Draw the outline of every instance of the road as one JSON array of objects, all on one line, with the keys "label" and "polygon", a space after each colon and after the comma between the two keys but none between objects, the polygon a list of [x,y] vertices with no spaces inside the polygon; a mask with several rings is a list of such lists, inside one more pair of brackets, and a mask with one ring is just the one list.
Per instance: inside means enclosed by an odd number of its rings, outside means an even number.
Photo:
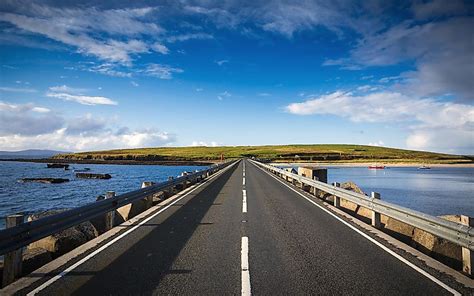
[{"label": "road", "polygon": [[413,269],[329,214],[248,161],[241,161],[208,184],[198,188],[136,229],[98,253],[48,284],[41,280],[31,290],[43,284],[36,292],[41,295],[235,295],[241,294],[270,295],[350,294],[379,295],[450,295],[448,291]]}]

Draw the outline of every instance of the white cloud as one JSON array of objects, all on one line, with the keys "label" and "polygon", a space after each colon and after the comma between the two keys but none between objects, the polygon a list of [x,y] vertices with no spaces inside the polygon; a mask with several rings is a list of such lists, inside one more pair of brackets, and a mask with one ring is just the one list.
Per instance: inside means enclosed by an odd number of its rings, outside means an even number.
[{"label": "white cloud", "polygon": [[137,82],[133,81],[131,81],[132,86],[136,87],[140,86],[139,85]]},{"label": "white cloud", "polygon": [[[453,17],[447,19],[422,23],[413,21],[405,21],[391,27],[376,34],[365,35],[351,52],[349,58],[343,58],[332,62],[333,65],[349,65],[353,64],[364,67],[369,66],[382,66],[393,65],[408,61],[414,62],[416,69],[393,77],[387,77],[380,79],[380,83],[399,82],[398,86],[405,92],[419,96],[454,94],[459,98],[466,100],[474,100],[474,85],[471,81],[474,76],[474,60],[471,55],[474,50],[474,44],[468,36],[472,36],[471,28],[474,27],[474,17]],[[431,3],[440,5],[439,0]]]},{"label": "white cloud", "polygon": [[379,140],[380,141],[372,142],[368,143],[369,146],[372,146],[381,147],[385,145],[383,141]]},{"label": "white cloud", "polygon": [[92,114],[88,113],[83,116],[76,117],[68,122],[67,127],[65,131],[68,135],[85,135],[96,134],[103,131],[107,124],[106,120],[102,118],[95,118]]},{"label": "white cloud", "polygon": [[196,90],[195,88],[196,92],[201,92],[205,89],[201,88],[196,88]]},{"label": "white cloud", "polygon": [[180,73],[184,72],[182,69],[169,66],[170,65],[154,64],[149,64],[145,70],[142,72],[146,75],[160,78],[161,79],[170,79],[172,78],[174,73]]},{"label": "white cloud", "polygon": [[20,88],[4,87],[0,87],[0,91],[8,92],[12,92],[29,93],[33,93],[37,92],[37,90],[28,88]]},{"label": "white cloud", "polygon": [[117,127],[111,128],[105,119],[94,117],[91,113],[67,120],[49,109],[29,104],[18,105],[4,102],[0,102],[0,150],[17,150],[33,148],[48,149],[60,149],[69,151],[94,150],[102,149],[147,147],[167,145],[176,141],[176,135],[154,129],[132,130],[125,127]]},{"label": "white cloud", "polygon": [[199,146],[208,147],[214,147],[221,146],[220,144],[214,141],[209,142],[201,141],[193,141],[191,144],[191,146],[195,146],[195,147]]},{"label": "white cloud", "polygon": [[117,70],[117,68],[122,69],[116,65],[112,63],[102,63],[104,64],[95,65],[91,67],[87,67],[81,66],[80,69],[83,70],[91,72],[97,73],[114,77],[128,77],[128,78],[132,77],[132,73],[131,72],[127,72],[123,70]]},{"label": "white cloud", "polygon": [[150,47],[155,51],[165,55],[169,53],[169,49],[164,45],[160,43],[156,42]]},{"label": "white cloud", "polygon": [[115,105],[119,104],[117,102],[105,97],[97,96],[96,96],[74,95],[65,93],[54,93],[50,92],[45,95],[49,97],[61,99],[67,101],[71,101],[79,103],[85,105]]},{"label": "white cloud", "polygon": [[49,88],[50,92],[45,93],[47,97],[49,97],[61,99],[67,101],[71,101],[79,103],[85,105],[117,105],[118,103],[109,98],[101,96],[90,96],[82,95],[81,93],[86,91],[85,89],[75,88],[69,87],[65,85],[60,86],[54,86]]},{"label": "white cloud", "polygon": [[222,101],[223,100],[225,99],[223,98],[227,98],[232,96],[232,94],[227,91],[225,91],[223,92],[218,94],[217,96],[218,100]]},{"label": "white cloud", "polygon": [[34,136],[15,135],[7,136],[0,136],[0,148],[3,150],[20,150],[33,147],[41,149],[56,149],[70,151],[84,151],[127,148],[154,147],[168,145],[176,141],[175,136],[171,134],[154,130],[128,131],[127,133],[117,134],[112,131],[108,130],[92,135],[75,134],[73,135],[67,133],[67,128],[62,128],[51,133]]},{"label": "white cloud", "polygon": [[63,118],[51,112],[48,108],[36,106],[33,104],[21,104],[23,105],[1,102],[0,103],[0,136],[23,135],[29,136],[30,135],[35,135],[48,133],[62,127],[65,122]]},{"label": "white cloud", "polygon": [[225,65],[223,64],[230,62],[227,60],[219,60],[215,61],[216,64],[220,66]]},{"label": "white cloud", "polygon": [[43,107],[33,107],[31,110],[34,112],[42,113],[46,113],[51,112],[51,110],[47,108]]},{"label": "white cloud", "polygon": [[55,86],[49,87],[49,90],[53,92],[63,92],[77,94],[83,93],[88,91],[88,89],[80,88],[76,88],[70,87],[66,85],[62,85],[58,86]]},{"label": "white cloud", "polygon": [[[357,96],[349,92],[350,93],[339,91],[309,99],[303,102],[289,104],[285,109],[290,113],[299,115],[328,114],[345,118],[355,122],[384,123],[404,123],[410,133],[407,139],[407,147],[421,149],[444,149],[439,151],[446,151],[447,147],[453,150],[464,151],[474,151],[474,106],[450,102],[445,102],[433,99],[412,98],[402,94],[393,92],[380,92]],[[451,133],[450,139],[435,136],[438,130],[441,135]]]},{"label": "white cloud", "polygon": [[7,12],[0,15],[0,20],[14,25],[24,32],[36,33],[51,39],[76,48],[79,53],[95,56],[104,60],[127,64],[131,63],[131,55],[149,52],[150,45],[140,40],[131,38],[127,40],[116,38],[117,35],[132,37],[142,35],[148,35],[152,36],[164,33],[163,29],[154,23],[145,21],[146,16],[153,12],[156,8],[118,9],[100,10],[93,7],[85,9],[73,8],[54,8],[49,6],[32,3],[24,3],[20,12],[14,13]]},{"label": "white cloud", "polygon": [[207,33],[189,33],[187,34],[181,34],[167,37],[166,40],[166,41],[171,43],[180,42],[196,39],[201,40],[211,39],[215,38],[211,35]]}]

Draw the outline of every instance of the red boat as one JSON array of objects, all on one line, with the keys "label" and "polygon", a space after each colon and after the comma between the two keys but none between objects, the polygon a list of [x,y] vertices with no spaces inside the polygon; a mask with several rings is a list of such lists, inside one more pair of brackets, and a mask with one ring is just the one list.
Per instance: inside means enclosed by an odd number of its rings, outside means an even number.
[{"label": "red boat", "polygon": [[385,169],[385,166],[381,165],[371,165],[367,167],[370,169]]}]

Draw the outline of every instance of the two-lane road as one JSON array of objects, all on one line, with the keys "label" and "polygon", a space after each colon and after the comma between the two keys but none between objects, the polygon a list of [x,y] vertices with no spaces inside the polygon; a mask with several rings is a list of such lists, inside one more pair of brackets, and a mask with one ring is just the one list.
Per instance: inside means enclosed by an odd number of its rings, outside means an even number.
[{"label": "two-lane road", "polygon": [[238,163],[207,184],[198,188],[130,233],[96,254],[53,282],[45,284],[46,280],[40,281],[31,290],[43,284],[37,292],[42,295],[160,295],[164,294],[183,295],[235,295],[239,294],[274,295],[352,294],[377,295],[450,295],[448,291],[385,251],[381,248],[251,163],[246,160]]}]

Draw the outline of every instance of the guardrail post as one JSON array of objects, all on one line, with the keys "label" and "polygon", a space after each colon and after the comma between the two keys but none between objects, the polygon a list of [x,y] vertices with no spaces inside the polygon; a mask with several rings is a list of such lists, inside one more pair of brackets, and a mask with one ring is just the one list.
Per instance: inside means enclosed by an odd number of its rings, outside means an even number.
[{"label": "guardrail post", "polygon": [[[380,228],[381,226],[381,217],[380,213],[378,213],[374,211],[372,211],[372,220],[371,224],[376,228]],[[380,199],[380,193],[375,192],[371,192],[371,198],[374,199]]]},{"label": "guardrail post", "polygon": [[[3,281],[3,288],[16,280],[21,274],[22,270],[22,248],[16,250],[9,253],[5,254],[4,258]],[[6,228],[10,228],[22,224],[24,221],[24,215],[18,214],[14,215],[10,215],[6,217]]]},{"label": "guardrail post", "polygon": [[188,177],[185,177],[185,178],[182,184],[183,184],[182,188],[183,190],[187,188],[187,181]]},{"label": "guardrail post", "polygon": [[[340,206],[341,198],[335,195],[334,196],[334,207],[339,208]],[[340,187],[340,183],[336,182],[333,182],[333,186],[338,188]]]},{"label": "guardrail post", "polygon": [[[174,186],[172,186],[167,190],[165,190],[166,197],[169,197],[173,195],[174,193]],[[173,181],[174,179],[174,177],[170,176],[168,177],[168,181]]]},{"label": "guardrail post", "polygon": [[[141,187],[142,189],[148,187],[155,185],[155,183],[150,181],[143,181]],[[151,206],[153,203],[153,195],[149,195],[151,196],[147,196],[146,195],[145,200],[147,200],[148,205]]]},{"label": "guardrail post", "polygon": [[[108,212],[105,215],[105,232],[113,228],[114,224],[115,216],[115,210]],[[105,199],[109,199],[115,197],[115,192],[113,191],[107,191],[105,197]]]},{"label": "guardrail post", "polygon": [[154,185],[154,182],[149,181],[145,181],[143,182],[142,183],[141,188],[144,188]]},{"label": "guardrail post", "polygon": [[[474,252],[467,248],[462,247],[463,272],[472,278],[474,274],[473,272],[474,262]],[[473,227],[474,225],[474,218],[468,216],[462,215],[461,216],[461,224]]]}]

